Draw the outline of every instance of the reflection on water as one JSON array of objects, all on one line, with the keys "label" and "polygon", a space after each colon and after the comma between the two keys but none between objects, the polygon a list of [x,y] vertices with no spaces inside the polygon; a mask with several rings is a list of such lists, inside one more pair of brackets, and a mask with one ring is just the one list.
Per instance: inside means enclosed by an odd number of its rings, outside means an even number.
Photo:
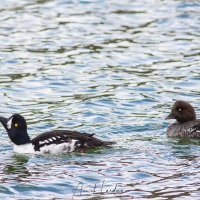
[{"label": "reflection on water", "polygon": [[[0,87],[1,115],[10,116],[11,113],[21,113],[26,117],[31,138],[47,130],[64,128],[93,133],[98,137],[109,140],[117,140],[117,145],[112,149],[90,152],[85,155],[74,154],[37,156],[33,155],[16,155],[12,150],[12,146],[3,128],[1,128],[0,155],[0,171],[1,177],[0,196],[9,198],[22,199],[60,198],[71,199],[89,199],[93,197],[97,199],[129,199],[133,198],[178,199],[199,199],[199,142],[194,140],[180,140],[166,138],[165,131],[169,123],[163,120],[167,115],[174,100],[180,99],[192,102],[199,116],[199,60],[200,50],[199,1],[195,0],[188,2],[183,1],[139,0],[110,1],[90,0],[86,1],[48,0],[15,1],[11,0],[2,0],[0,7],[0,19],[1,23],[0,34],[1,49],[0,60],[1,67],[0,74]],[[123,192],[110,192],[116,188]],[[74,194],[75,189],[79,186],[78,192]]]},{"label": "reflection on water", "polygon": [[18,182],[24,180],[22,179],[26,178],[31,175],[27,169],[25,165],[28,161],[28,158],[24,157],[26,156],[15,155],[12,157],[12,161],[11,163],[7,163],[4,165],[3,172],[4,176],[3,174],[2,182],[6,182],[12,180],[17,180]]}]

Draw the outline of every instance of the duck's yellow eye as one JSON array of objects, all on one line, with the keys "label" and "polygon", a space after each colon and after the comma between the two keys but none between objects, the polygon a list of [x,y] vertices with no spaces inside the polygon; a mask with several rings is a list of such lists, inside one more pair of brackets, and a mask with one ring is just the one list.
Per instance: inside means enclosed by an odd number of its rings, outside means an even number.
[{"label": "duck's yellow eye", "polygon": [[17,122],[16,124],[14,124],[15,127],[19,127],[18,126]]},{"label": "duck's yellow eye", "polygon": [[179,108],[178,111],[181,111],[183,109]]}]

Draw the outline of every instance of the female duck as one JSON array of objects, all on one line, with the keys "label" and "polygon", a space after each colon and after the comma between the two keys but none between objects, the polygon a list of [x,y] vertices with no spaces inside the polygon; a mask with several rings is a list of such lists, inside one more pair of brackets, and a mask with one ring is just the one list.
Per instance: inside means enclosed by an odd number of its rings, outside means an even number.
[{"label": "female duck", "polygon": [[199,140],[200,136],[200,119],[196,119],[196,114],[194,108],[188,103],[184,101],[176,101],[172,107],[171,112],[166,119],[176,119],[176,122],[172,123],[167,129],[167,136],[170,137],[190,138],[196,139],[198,138]]}]

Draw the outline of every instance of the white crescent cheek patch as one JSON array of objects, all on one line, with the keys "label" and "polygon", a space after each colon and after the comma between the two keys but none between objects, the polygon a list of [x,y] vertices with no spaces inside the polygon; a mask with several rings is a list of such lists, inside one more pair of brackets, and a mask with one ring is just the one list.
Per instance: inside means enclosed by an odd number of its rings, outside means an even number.
[{"label": "white crescent cheek patch", "polygon": [[7,128],[10,129],[11,129],[12,121],[12,117],[7,123]]}]

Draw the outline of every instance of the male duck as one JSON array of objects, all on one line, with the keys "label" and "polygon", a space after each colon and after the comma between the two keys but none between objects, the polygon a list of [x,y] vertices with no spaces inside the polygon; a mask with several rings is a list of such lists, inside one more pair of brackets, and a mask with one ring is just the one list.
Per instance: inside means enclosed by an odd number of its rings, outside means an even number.
[{"label": "male duck", "polygon": [[6,130],[10,139],[14,144],[14,151],[18,153],[34,153],[38,154],[43,153],[51,153],[74,152],[83,152],[88,149],[95,148],[105,148],[115,143],[115,142],[101,140],[94,137],[93,138],[94,134],[88,134],[75,131],[63,130],[55,130],[43,133],[39,135],[33,139],[30,138],[27,132],[27,124],[25,118],[19,114],[15,114],[8,118],[0,117],[0,121]]},{"label": "male duck", "polygon": [[172,107],[171,112],[166,119],[176,119],[176,122],[172,123],[167,129],[167,136],[170,137],[188,138],[199,139],[200,137],[200,119],[196,119],[196,114],[194,108],[188,103],[184,101],[180,101],[180,100],[174,103]]}]

